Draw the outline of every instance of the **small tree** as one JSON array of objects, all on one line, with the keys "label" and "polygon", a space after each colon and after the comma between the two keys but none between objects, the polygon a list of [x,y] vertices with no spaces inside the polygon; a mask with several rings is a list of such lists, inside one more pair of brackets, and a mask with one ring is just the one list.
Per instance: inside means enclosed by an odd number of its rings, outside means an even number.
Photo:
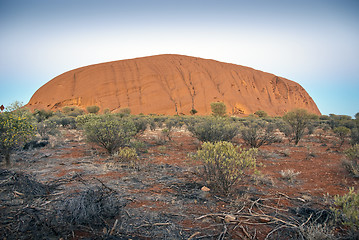
[{"label": "small tree", "polygon": [[4,156],[6,165],[9,166],[10,164],[10,155],[16,148],[21,146],[33,137],[36,131],[36,128],[33,123],[29,115],[19,114],[18,115],[16,111],[11,113],[7,112],[0,114],[0,146],[1,154]]},{"label": "small tree", "polygon": [[211,106],[211,110],[214,116],[217,116],[222,117],[226,115],[226,105],[222,102],[213,102],[209,105]]},{"label": "small tree", "polygon": [[88,113],[97,114],[99,112],[100,108],[99,106],[94,105],[92,106],[87,106],[86,109]]},{"label": "small tree", "polygon": [[283,118],[289,125],[291,129],[290,128],[292,138],[295,142],[296,146],[300,140],[305,134],[306,129],[312,120],[319,118],[316,115],[308,113],[307,110],[303,109],[296,109],[284,115]]},{"label": "small tree", "polygon": [[339,127],[334,128],[334,132],[340,140],[340,146],[341,148],[344,143],[345,141],[345,138],[349,135],[350,131],[351,130],[346,127],[342,126],[341,126]]},{"label": "small tree", "polygon": [[195,115],[198,111],[197,110],[193,108],[194,109],[191,109],[190,113],[191,115]]},{"label": "small tree", "polygon": [[240,181],[245,171],[256,167],[256,158],[255,160],[256,149],[251,149],[247,150],[240,148],[236,148],[233,144],[229,142],[222,141],[214,143],[206,142],[202,144],[202,149],[198,150],[194,157],[197,159],[202,161],[204,165],[204,177],[210,184],[214,189],[225,194],[229,193],[233,185]]},{"label": "small tree", "polygon": [[107,150],[108,153],[111,154],[115,152],[118,148],[127,146],[130,142],[130,140],[136,133],[136,128],[132,120],[128,118],[123,118],[119,119],[112,115],[103,115],[99,116],[94,114],[93,117],[89,118],[82,126],[85,131],[86,136],[88,141],[94,143]]}]

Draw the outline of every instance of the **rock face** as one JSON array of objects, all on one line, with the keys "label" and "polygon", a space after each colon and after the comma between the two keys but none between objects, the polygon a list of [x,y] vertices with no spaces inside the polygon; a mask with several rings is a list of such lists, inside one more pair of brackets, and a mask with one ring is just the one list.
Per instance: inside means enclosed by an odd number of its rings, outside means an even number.
[{"label": "rock face", "polygon": [[27,105],[31,109],[47,109],[56,110],[68,106],[77,106],[81,108],[93,105],[99,106],[101,110],[108,109],[114,112],[124,108],[130,108],[132,114],[164,114],[168,115],[181,114],[190,114],[191,109],[197,110],[200,115],[211,114],[210,103],[220,101],[226,103],[228,114],[251,114],[258,110],[263,110],[272,116],[281,115],[295,108],[303,108],[312,113],[320,114],[320,112],[312,99],[304,89],[297,83],[274,75],[242,66],[193,57],[178,55],[158,55],[147,57],[117,61],[87,66],[72,70],[56,77],[37,90]]}]

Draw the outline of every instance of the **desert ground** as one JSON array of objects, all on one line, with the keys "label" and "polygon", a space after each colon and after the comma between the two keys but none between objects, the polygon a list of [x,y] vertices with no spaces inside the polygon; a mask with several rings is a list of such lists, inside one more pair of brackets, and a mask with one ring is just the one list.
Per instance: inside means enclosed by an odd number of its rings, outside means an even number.
[{"label": "desert ground", "polygon": [[[349,187],[358,188],[358,180],[350,176],[341,163],[344,158],[343,149],[349,148],[348,142],[340,147],[335,136],[329,135],[324,138],[315,134],[305,136],[297,146],[284,139],[282,142],[260,147],[257,156],[257,169],[259,173],[248,173],[232,190],[230,196],[222,195],[212,191],[202,177],[202,164],[191,157],[200,147],[202,143],[183,127],[172,130],[172,138],[163,141],[161,129],[152,130],[148,129],[137,137],[139,160],[135,166],[127,163],[118,163],[115,156],[110,155],[96,145],[86,142],[83,130],[61,128],[61,135],[51,136],[47,145],[19,151],[12,155],[12,166],[0,168],[0,208],[1,218],[0,233],[3,239],[324,239],[345,234],[346,229],[341,227],[333,228],[330,233],[325,227],[333,218],[330,210],[335,195],[342,195],[348,192]],[[233,143],[244,144],[240,138],[234,138]],[[317,235],[325,238],[308,238]]]}]

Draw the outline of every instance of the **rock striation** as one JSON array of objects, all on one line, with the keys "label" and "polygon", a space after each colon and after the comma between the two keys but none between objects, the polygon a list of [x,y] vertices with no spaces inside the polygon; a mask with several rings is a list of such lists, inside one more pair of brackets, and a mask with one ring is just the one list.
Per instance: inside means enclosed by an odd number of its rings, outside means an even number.
[{"label": "rock striation", "polygon": [[199,115],[206,115],[211,113],[210,103],[220,101],[226,104],[228,113],[233,115],[250,114],[258,110],[263,110],[273,116],[282,115],[286,112],[296,108],[303,108],[312,113],[320,114],[316,104],[305,90],[298,83],[264,72],[247,67],[205,59],[180,55],[165,54],[147,57],[96,64],[75,69],[62,74],[48,82],[36,91],[27,105],[30,109],[45,109],[56,110],[68,106],[76,106],[83,108],[94,105],[99,106],[102,110],[107,109],[116,112],[124,108],[130,108],[132,114],[163,114],[167,115],[182,114],[190,114],[191,109],[197,110]]}]

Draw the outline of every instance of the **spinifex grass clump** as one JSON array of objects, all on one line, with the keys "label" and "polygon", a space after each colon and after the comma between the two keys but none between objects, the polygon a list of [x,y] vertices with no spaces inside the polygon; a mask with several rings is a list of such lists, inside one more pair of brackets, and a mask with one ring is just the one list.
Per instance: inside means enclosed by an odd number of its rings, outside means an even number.
[{"label": "spinifex grass clump", "polygon": [[247,150],[239,147],[235,147],[232,143],[223,141],[213,143],[207,142],[203,143],[202,148],[198,150],[194,157],[197,159],[202,161],[204,165],[204,174],[205,180],[209,182],[212,188],[219,192],[226,194],[230,193],[231,187],[240,181],[246,170],[253,169],[256,167],[256,163],[255,154],[257,153],[257,149],[252,148]]},{"label": "spinifex grass clump", "polygon": [[106,223],[104,219],[109,218],[114,218],[118,214],[120,209],[125,205],[125,201],[121,199],[113,192],[108,191],[108,189],[102,188],[97,187],[78,193],[73,197],[65,199],[60,205],[59,214],[59,220],[74,225],[101,226]]}]

